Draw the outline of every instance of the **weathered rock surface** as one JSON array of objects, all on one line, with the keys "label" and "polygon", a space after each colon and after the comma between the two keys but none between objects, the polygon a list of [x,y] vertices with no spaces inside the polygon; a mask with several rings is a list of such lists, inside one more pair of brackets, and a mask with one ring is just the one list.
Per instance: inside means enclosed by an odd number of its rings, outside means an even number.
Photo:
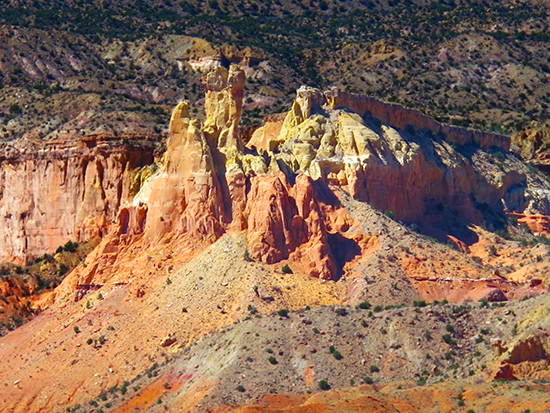
[{"label": "weathered rock surface", "polygon": [[105,234],[109,226],[115,219],[121,206],[132,196],[130,185],[136,169],[153,162],[154,144],[144,141],[138,141],[131,145],[121,145],[119,140],[114,141],[103,140],[99,137],[91,137],[73,143],[59,142],[26,149],[4,148],[0,171],[0,261],[14,260],[22,262],[45,253],[51,253],[59,246],[71,239],[80,242]]},{"label": "weathered rock surface", "polygon": [[[202,123],[190,117],[187,102],[180,103],[172,114],[169,140],[161,169],[155,172],[142,166],[152,162],[151,154],[120,155],[99,145],[82,147],[78,161],[44,163],[44,175],[62,189],[37,190],[38,198],[4,195],[5,245],[9,245],[10,256],[41,253],[52,249],[74,233],[77,240],[104,233],[107,226],[117,218],[117,226],[99,249],[113,260],[121,245],[139,241],[149,245],[165,243],[176,237],[192,247],[208,246],[227,231],[246,231],[251,258],[267,263],[288,260],[310,275],[326,279],[336,278],[344,263],[352,260],[355,253],[344,259],[340,249],[359,251],[368,244],[367,237],[356,231],[350,233],[351,221],[345,210],[324,195],[334,198],[334,187],[340,187],[354,198],[371,204],[400,220],[417,223],[422,229],[446,235],[455,228],[484,223],[484,214],[547,214],[550,210],[550,185],[527,179],[525,174],[503,169],[496,172],[487,167],[484,149],[496,146],[506,152],[510,140],[503,136],[443,125],[417,111],[332,89],[323,92],[309,87],[301,87],[287,116],[269,119],[265,126],[256,131],[245,149],[239,133],[239,123],[242,110],[245,72],[233,64],[229,70],[219,66],[204,76],[206,120]],[[13,179],[37,183],[30,165],[17,175],[6,164],[3,171],[4,193],[15,190]],[[124,202],[132,191],[142,187],[130,206]],[[457,232],[452,236],[466,249],[464,233]],[[47,242],[35,234],[39,222],[42,233],[48,234]],[[17,214],[12,213],[9,199],[17,199]],[[48,210],[54,203],[68,205],[65,209]],[[471,151],[457,151],[457,145],[470,145]],[[56,222],[49,231],[43,222],[49,220]],[[82,280],[94,282],[91,270]],[[40,199],[49,199],[48,206],[41,206]],[[130,171],[141,167],[133,178]],[[40,218],[32,214],[41,210]]]},{"label": "weathered rock surface", "polygon": [[[148,246],[170,242],[176,238],[193,249],[208,246],[227,231],[246,231],[250,256],[256,260],[271,264],[285,260],[306,273],[324,279],[335,278],[341,273],[344,263],[353,261],[369,243],[369,238],[355,229],[351,219],[334,194],[334,187],[339,187],[358,200],[371,203],[378,209],[389,211],[397,218],[446,235],[454,228],[483,222],[487,211],[504,216],[503,211],[522,213],[536,201],[540,213],[548,204],[544,184],[535,191],[524,174],[505,170],[494,173],[475,147],[488,148],[497,145],[502,152],[507,150],[510,141],[506,137],[442,125],[431,118],[408,109],[331,89],[325,92],[306,87],[299,88],[292,110],[282,119],[276,116],[255,132],[245,149],[239,133],[245,75],[238,66],[228,69],[219,66],[204,76],[206,119],[203,124],[190,117],[187,102],[180,103],[173,112],[170,124],[170,135],[162,167],[144,182],[131,207],[125,205],[119,215],[117,228],[99,250],[108,255],[103,267],[107,269],[124,243],[141,242]],[[458,151],[455,142],[473,148],[474,155]],[[80,279],[93,284],[93,269]],[[458,243],[465,241],[458,230],[454,235]]]},{"label": "weathered rock surface", "polygon": [[529,129],[521,132],[513,136],[511,142],[513,150],[520,155],[527,162],[546,172],[550,172],[550,153],[549,149],[550,139],[550,130],[547,128],[541,128],[539,129]]}]

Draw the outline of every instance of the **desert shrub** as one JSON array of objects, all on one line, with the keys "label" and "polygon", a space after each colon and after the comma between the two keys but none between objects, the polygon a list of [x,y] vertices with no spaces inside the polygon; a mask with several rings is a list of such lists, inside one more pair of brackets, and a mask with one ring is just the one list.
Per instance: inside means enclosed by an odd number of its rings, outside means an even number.
[{"label": "desert shrub", "polygon": [[73,242],[69,240],[63,247],[63,250],[69,252],[75,252],[77,249],[79,245],[78,243],[74,242]]},{"label": "desert shrub", "polygon": [[278,311],[277,314],[282,317],[288,317],[288,310],[286,309],[282,309]]},{"label": "desert shrub", "polygon": [[342,308],[338,308],[336,311],[336,315],[337,314],[340,316],[346,316],[348,314],[346,310],[347,309]]},{"label": "desert shrub", "polygon": [[366,384],[373,384],[373,379],[370,377],[367,376],[363,378],[363,382]]},{"label": "desert shrub", "polygon": [[330,386],[326,380],[320,380],[318,384],[319,389],[323,390],[325,391],[330,389]]},{"label": "desert shrub", "polygon": [[285,274],[292,274],[293,272],[291,268],[290,268],[288,264],[285,264],[282,268],[282,272]]},{"label": "desert shrub", "polygon": [[241,385],[240,385],[236,387],[236,390],[240,392],[244,392],[245,390],[245,388]]},{"label": "desert shrub", "polygon": [[61,263],[59,267],[58,274],[60,277],[66,274],[68,270],[67,266],[63,263]]},{"label": "desert shrub", "polygon": [[278,363],[278,362],[274,356],[270,356],[268,359],[269,363],[273,365],[279,364]]},{"label": "desert shrub", "polygon": [[357,307],[357,308],[362,309],[369,309],[371,308],[371,304],[369,302],[365,301],[363,302],[361,302]]},{"label": "desert shrub", "polygon": [[452,337],[450,334],[444,334],[442,337],[443,341],[450,345],[452,345],[456,344],[456,342]]},{"label": "desert shrub", "polygon": [[374,365],[371,365],[369,369],[371,373],[375,372],[379,372],[380,371],[378,367]]}]

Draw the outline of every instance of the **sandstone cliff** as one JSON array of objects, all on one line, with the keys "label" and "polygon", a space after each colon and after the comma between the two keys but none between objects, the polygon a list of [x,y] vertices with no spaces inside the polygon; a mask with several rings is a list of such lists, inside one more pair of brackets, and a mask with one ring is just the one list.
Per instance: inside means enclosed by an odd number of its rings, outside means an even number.
[{"label": "sandstone cliff", "polygon": [[80,242],[104,235],[116,216],[121,205],[134,195],[131,188],[136,169],[153,162],[154,143],[139,141],[131,144],[121,145],[120,140],[110,141],[94,136],[79,141],[50,143],[43,145],[24,147],[7,146],[3,148],[3,158],[0,169],[0,261],[14,260],[20,262],[54,251],[59,246],[71,240]]},{"label": "sandstone cliff", "polygon": [[[296,101],[283,120],[275,120],[255,132],[245,149],[238,132],[245,76],[238,66],[234,65],[228,70],[220,66],[204,76],[206,119],[203,124],[191,118],[187,102],[180,103],[172,114],[169,140],[161,169],[146,181],[130,206],[124,206],[119,217],[118,227],[106,240],[101,250],[111,255],[102,267],[108,269],[123,238],[130,242],[126,234],[138,236],[135,241],[148,247],[176,241],[193,252],[208,246],[227,231],[246,231],[249,257],[270,264],[288,259],[307,274],[325,279],[337,278],[342,272],[342,261],[336,258],[342,245],[350,242],[360,250],[369,243],[369,237],[360,232],[334,194],[341,190],[360,201],[368,202],[398,219],[415,224],[443,239],[448,235],[457,242],[470,241],[467,225],[489,223],[502,219],[505,213],[549,214],[548,182],[529,179],[520,171],[521,163],[513,157],[506,157],[506,166],[496,167],[491,151],[507,151],[509,139],[503,136],[441,125],[431,118],[409,109],[332,89],[325,92],[305,87],[298,90]],[[81,284],[97,282],[107,270],[96,273],[96,266],[80,275]],[[337,216],[346,224],[334,225]]]}]

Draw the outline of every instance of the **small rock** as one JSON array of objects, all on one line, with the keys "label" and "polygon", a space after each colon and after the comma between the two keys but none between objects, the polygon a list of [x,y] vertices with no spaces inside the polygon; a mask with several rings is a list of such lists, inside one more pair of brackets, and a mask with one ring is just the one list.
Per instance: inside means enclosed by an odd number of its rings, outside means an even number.
[{"label": "small rock", "polygon": [[173,333],[169,333],[165,338],[161,340],[160,345],[162,347],[167,347],[175,343],[178,340],[171,334]]}]

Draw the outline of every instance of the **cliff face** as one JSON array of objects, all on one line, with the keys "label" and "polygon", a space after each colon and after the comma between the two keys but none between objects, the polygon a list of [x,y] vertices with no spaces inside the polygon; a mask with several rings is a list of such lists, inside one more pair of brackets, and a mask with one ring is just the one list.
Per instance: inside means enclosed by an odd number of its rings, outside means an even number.
[{"label": "cliff face", "polygon": [[[1,174],[2,192],[0,228],[5,228],[1,246],[4,259],[23,259],[49,252],[70,238],[80,240],[103,234],[119,212],[117,227],[105,243],[107,252],[130,234],[136,235],[145,246],[161,245],[176,237],[191,248],[209,245],[227,231],[246,231],[250,257],[261,262],[273,263],[288,259],[310,275],[327,279],[337,277],[342,270],[335,257],[339,255],[336,240],[366,246],[366,237],[349,229],[354,225],[335,195],[342,191],[406,222],[415,223],[444,237],[447,233],[464,239],[460,228],[509,213],[548,215],[550,207],[548,185],[517,172],[520,162],[509,156],[498,169],[490,151],[508,151],[509,139],[503,136],[443,125],[417,111],[332,89],[325,92],[305,87],[300,88],[292,108],[282,121],[275,119],[256,131],[245,149],[238,133],[245,80],[244,72],[234,64],[229,70],[219,67],[204,76],[206,120],[203,124],[190,117],[187,102],[180,103],[172,114],[169,138],[162,168],[143,182],[132,185],[132,175],[135,168],[152,163],[152,148],[120,147],[90,140],[73,145],[47,148],[35,155],[13,157],[3,163]],[[132,188],[142,185],[131,206],[127,201]],[[343,217],[347,225],[333,225],[334,216]],[[81,278],[84,283],[92,283],[95,275],[88,273]]]},{"label": "cliff face", "polygon": [[[371,241],[369,236],[363,234],[338,199],[343,190],[358,200],[368,202],[401,220],[415,223],[444,237],[449,234],[461,237],[460,227],[483,223],[486,215],[497,216],[512,212],[523,213],[531,208],[545,215],[547,202],[543,183],[538,187],[521,173],[497,167],[488,161],[493,145],[505,152],[509,144],[507,137],[440,125],[431,118],[401,107],[331,89],[324,93],[312,88],[301,88],[290,111],[282,121],[274,121],[256,131],[245,149],[237,131],[242,107],[244,72],[234,65],[229,70],[219,67],[204,76],[206,119],[204,124],[190,117],[187,102],[180,103],[172,114],[169,139],[161,170],[147,180],[131,206],[122,208],[116,230],[107,238],[102,249],[109,257],[100,267],[80,274],[80,284],[90,284],[104,279],[121,245],[129,245],[136,242],[146,248],[177,242],[192,251],[207,246],[229,231],[245,231],[251,259],[270,264],[286,260],[311,276],[332,280],[340,275],[346,262],[353,261],[353,256],[342,258],[342,247],[359,255]],[[460,153],[456,141],[464,145]]]},{"label": "cliff face", "polygon": [[132,146],[91,138],[73,143],[59,143],[20,151],[14,148],[4,151],[5,158],[0,167],[0,260],[24,262],[30,258],[53,252],[59,246],[70,240],[79,242],[103,235],[116,216],[120,207],[130,196],[133,173],[136,168],[152,163],[154,146],[146,142]]},{"label": "cliff face", "polygon": [[[509,137],[440,124],[433,119],[416,111],[362,96],[345,93],[333,88],[325,92],[303,86],[298,92],[295,104],[282,122],[270,122],[256,131],[247,145],[284,165],[287,170],[295,174],[305,174],[314,179],[323,179],[346,190],[356,199],[370,203],[380,210],[391,211],[396,218],[421,225],[441,227],[452,218],[453,225],[481,224],[488,209],[503,216],[503,212],[522,212],[530,205],[539,213],[548,214],[546,189],[516,170],[527,170],[515,158],[504,156],[510,145]],[[504,164],[492,158],[492,152],[500,152]]]}]

